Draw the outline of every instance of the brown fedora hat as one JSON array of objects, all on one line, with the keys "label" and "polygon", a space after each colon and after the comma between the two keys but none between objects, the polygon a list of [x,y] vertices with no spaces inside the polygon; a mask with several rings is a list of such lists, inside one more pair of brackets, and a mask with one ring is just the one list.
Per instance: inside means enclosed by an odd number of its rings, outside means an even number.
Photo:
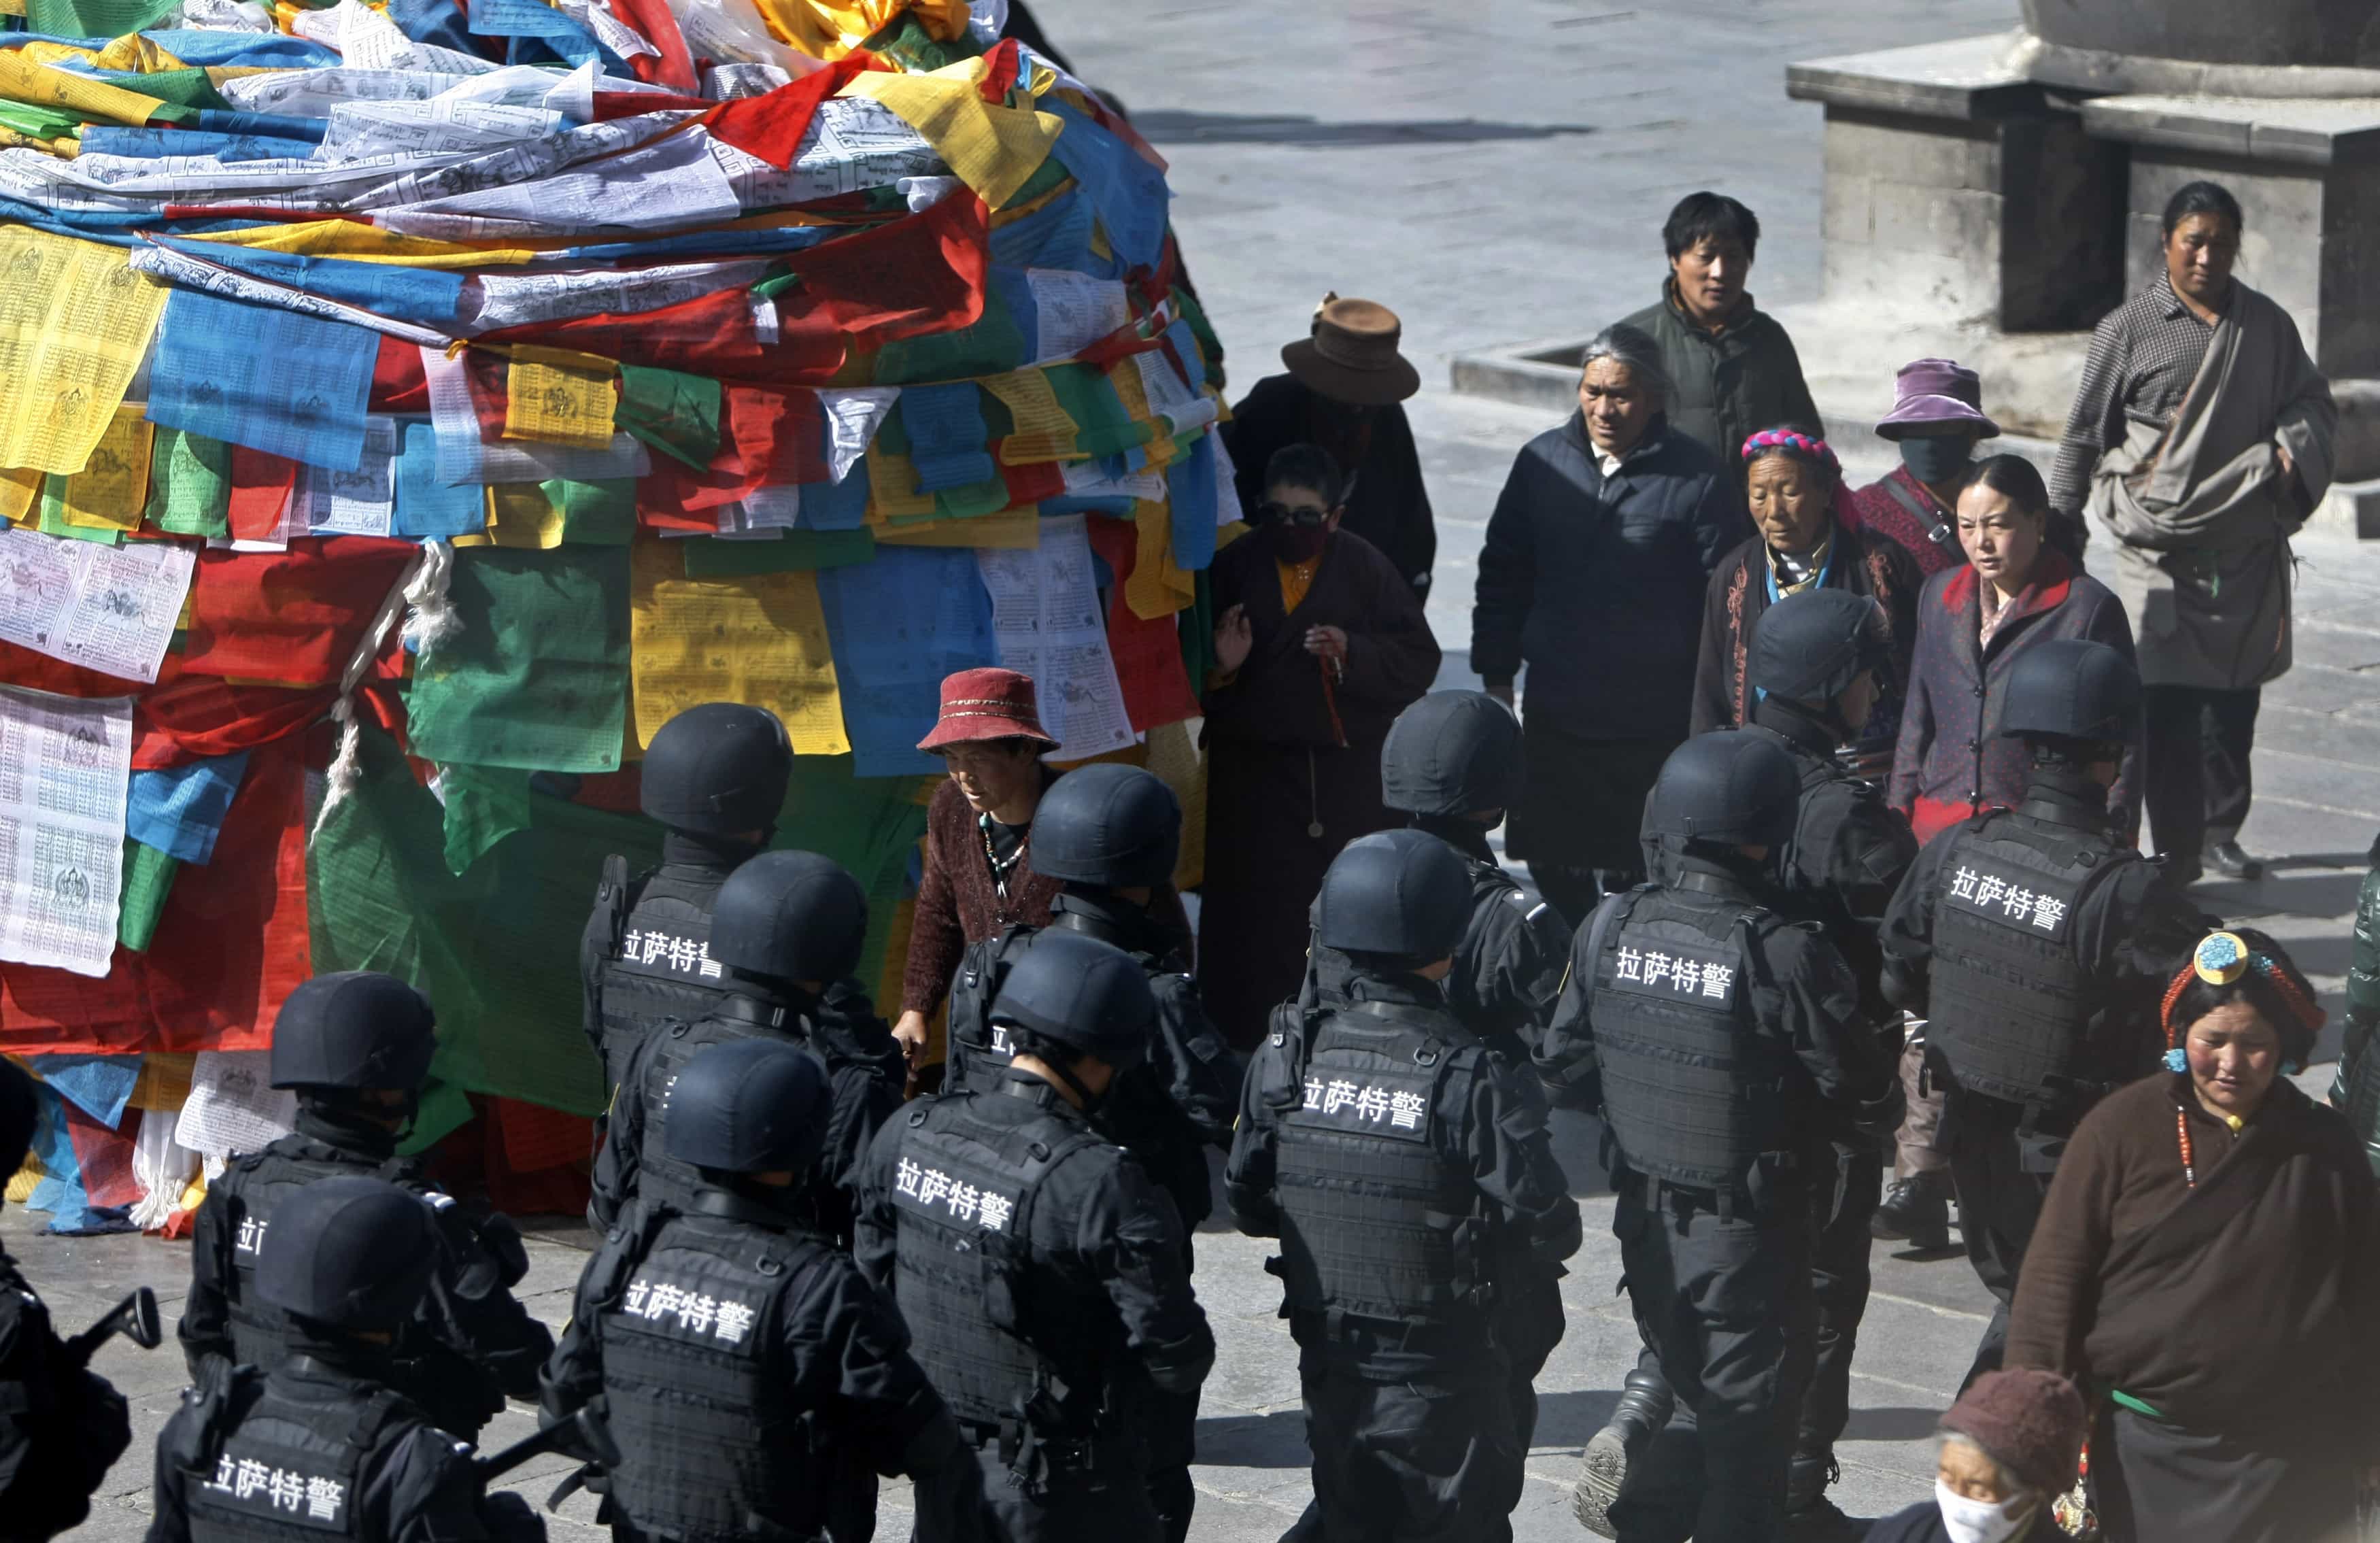
[{"label": "brown fedora hat", "polygon": [[1328,294],[1316,311],[1312,336],[1283,346],[1281,357],[1293,376],[1325,397],[1356,406],[1383,406],[1401,402],[1418,392],[1420,379],[1416,368],[1400,354],[1401,324],[1396,313],[1374,301],[1357,298],[1344,299]]}]

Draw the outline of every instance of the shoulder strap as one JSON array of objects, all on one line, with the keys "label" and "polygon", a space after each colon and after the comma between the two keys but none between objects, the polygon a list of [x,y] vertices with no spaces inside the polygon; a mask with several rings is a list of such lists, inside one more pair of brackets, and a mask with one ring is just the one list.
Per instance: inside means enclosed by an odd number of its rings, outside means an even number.
[{"label": "shoulder strap", "polygon": [[1930,541],[1938,546],[1948,547],[1956,546],[1956,533],[1937,511],[1913,496],[1897,476],[1888,475],[1881,483],[1891,497],[1917,520]]}]

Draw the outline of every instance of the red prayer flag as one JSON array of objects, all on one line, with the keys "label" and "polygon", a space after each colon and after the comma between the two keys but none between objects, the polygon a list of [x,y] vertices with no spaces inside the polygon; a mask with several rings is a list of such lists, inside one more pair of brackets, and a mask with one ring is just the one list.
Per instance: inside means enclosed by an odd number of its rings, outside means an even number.
[{"label": "red prayer flag", "polygon": [[[0,641],[0,683],[82,699],[138,695],[149,689],[148,684],[105,674],[62,661],[15,644]],[[180,674],[180,656],[170,650],[163,656],[158,679],[161,684]]]},{"label": "red prayer flag", "polygon": [[69,1142],[81,1178],[88,1203],[94,1208],[127,1207],[140,1202],[145,1192],[134,1172],[135,1136],[143,1111],[127,1106],[115,1128],[103,1125],[70,1100],[61,1100]]},{"label": "red prayer flag", "polygon": [[761,94],[715,104],[704,121],[711,136],[783,170],[790,166],[821,102],[841,91],[856,75],[871,70],[889,70],[892,67],[865,50],[856,50],[814,72]]},{"label": "red prayer flag", "polygon": [[269,541],[276,532],[294,489],[298,469],[297,461],[234,443],[232,447],[227,516],[230,531],[235,538],[251,541]]},{"label": "red prayer flag", "polygon": [[430,411],[426,376],[418,346],[383,334],[380,336],[369,401],[369,411],[388,414],[421,414]]},{"label": "red prayer flag", "polygon": [[1003,102],[1017,83],[1021,65],[1018,45],[1014,38],[1004,38],[982,56],[986,73],[978,87],[979,94],[984,101],[996,104]]},{"label": "red prayer flag", "polygon": [[417,553],[411,543],[364,537],[292,539],[285,553],[247,553],[215,549],[200,552],[193,589],[184,672],[316,686],[336,683],[368,624]]},{"label": "red prayer flag", "polygon": [[1131,521],[1095,516],[1086,521],[1092,550],[1109,565],[1113,577],[1108,616],[1108,637],[1129,720],[1137,733],[1199,715],[1200,708],[1184,663],[1176,617],[1139,618],[1125,599],[1126,583],[1136,562],[1137,529]]},{"label": "red prayer flag", "polygon": [[175,679],[135,698],[133,767],[141,770],[160,770],[254,747],[279,739],[324,716],[336,695],[335,685],[299,689],[235,684],[211,675],[194,675]]},{"label": "red prayer flag", "polygon": [[698,83],[690,51],[666,0],[615,0],[613,14],[660,50],[659,59],[639,55],[627,61],[637,79],[684,92],[695,92]]}]

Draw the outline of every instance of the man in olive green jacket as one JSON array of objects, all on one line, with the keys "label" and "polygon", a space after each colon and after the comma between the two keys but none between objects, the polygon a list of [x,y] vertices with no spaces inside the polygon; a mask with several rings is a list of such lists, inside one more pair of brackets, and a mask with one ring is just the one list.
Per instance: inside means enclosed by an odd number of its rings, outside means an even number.
[{"label": "man in olive green jacket", "polygon": [[1754,213],[1733,199],[1703,190],[1680,200],[1664,227],[1664,240],[1671,270],[1660,302],[1625,319],[1657,339],[1670,384],[1666,408],[1670,427],[1704,443],[1729,468],[1738,467],[1744,440],[1760,430],[1790,424],[1823,435],[1823,427],[1789,335],[1774,319],[1756,309],[1744,288],[1760,229]]},{"label": "man in olive green jacket", "polygon": [[2331,1093],[2331,1103],[2348,1116],[2376,1173],[2380,1173],[2380,841],[2376,841],[2370,855],[2372,866],[2362,887],[2355,917],[2351,960],[2346,987],[2347,1014],[2339,1068]]}]

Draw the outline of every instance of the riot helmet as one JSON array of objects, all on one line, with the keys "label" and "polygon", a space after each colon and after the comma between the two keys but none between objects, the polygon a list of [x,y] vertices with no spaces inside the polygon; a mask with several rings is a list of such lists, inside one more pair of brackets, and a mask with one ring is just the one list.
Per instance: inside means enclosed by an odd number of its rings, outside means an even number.
[{"label": "riot helmet", "polygon": [[1845,589],[1811,589],[1779,600],[1759,617],[1748,648],[1747,682],[1770,696],[1820,709],[1829,708],[1864,670],[1883,670],[1888,659],[1881,611],[1872,600]]},{"label": "riot helmet", "polygon": [[711,960],[749,977],[793,982],[832,982],[850,976],[857,966],[868,920],[867,896],[856,879],[834,861],[814,853],[789,850],[760,853],[737,867],[716,893],[709,945]]},{"label": "riot helmet", "polygon": [[2086,743],[2131,743],[2135,737],[2141,693],[2139,672],[2122,653],[2107,644],[2080,639],[2049,639],[2028,646],[2020,652],[2010,672],[2002,705],[2002,735],[2060,739]]},{"label": "riot helmet", "polygon": [[410,1318],[421,1301],[441,1253],[431,1209],[424,1200],[379,1178],[354,1175],[325,1178],[301,1187],[277,1209],[254,1277],[256,1292],[263,1300],[297,1317],[352,1330],[389,1330]]},{"label": "riot helmet", "polygon": [[35,1082],[30,1073],[13,1062],[0,1056],[0,1184],[15,1174],[24,1163],[38,1123],[39,1106]]},{"label": "riot helmet", "polygon": [[740,1174],[785,1171],[799,1173],[815,1164],[824,1146],[831,1096],[824,1064],[811,1051],[779,1040],[757,1038],[718,1044],[698,1051],[677,1074],[670,1088],[662,1144],[666,1156],[697,1167]]},{"label": "riot helmet", "polygon": [[1648,799],[1644,819],[1644,835],[1727,847],[1749,845],[1782,846],[1794,833],[1800,783],[1791,758],[1770,739],[1741,730],[1724,730],[1689,738],[1668,757]]},{"label": "riot helmet", "polygon": [[1121,950],[1081,933],[1051,930],[1038,933],[1007,973],[990,1009],[990,1021],[1063,1047],[1080,1056],[1092,1056],[1123,1073],[1147,1060],[1157,1012],[1156,1002],[1143,968]]},{"label": "riot helmet", "polygon": [[1444,841],[1410,828],[1370,834],[1348,844],[1327,870],[1314,909],[1316,939],[1325,946],[1351,953],[1427,965],[1451,956],[1462,939],[1472,911],[1470,880],[1464,862]]},{"label": "riot helmet", "polygon": [[771,830],[783,804],[793,767],[793,753],[785,729],[773,712],[727,701],[692,707],[669,719],[654,735],[642,761],[639,802],[646,815],[675,830],[715,838]]},{"label": "riot helmet", "polygon": [[434,1015],[429,1001],[406,982],[379,971],[350,971],[317,976],[298,985],[285,1001],[274,1025],[269,1062],[270,1083],[273,1087],[412,1091],[426,1078],[435,1048]]},{"label": "riot helmet", "polygon": [[1516,801],[1522,773],[1522,733],[1513,712],[1494,698],[1480,692],[1450,690],[1428,693],[1405,709],[1390,727],[1380,752],[1383,800],[1388,808],[1420,816],[1462,816],[1508,808]]},{"label": "riot helmet", "polygon": [[1160,778],[1142,769],[1116,763],[1094,763],[1062,775],[1044,793],[1034,812],[1026,854],[1035,873],[1066,882],[1111,888],[1158,887],[1170,883],[1179,853],[1182,812],[1178,798]]}]

